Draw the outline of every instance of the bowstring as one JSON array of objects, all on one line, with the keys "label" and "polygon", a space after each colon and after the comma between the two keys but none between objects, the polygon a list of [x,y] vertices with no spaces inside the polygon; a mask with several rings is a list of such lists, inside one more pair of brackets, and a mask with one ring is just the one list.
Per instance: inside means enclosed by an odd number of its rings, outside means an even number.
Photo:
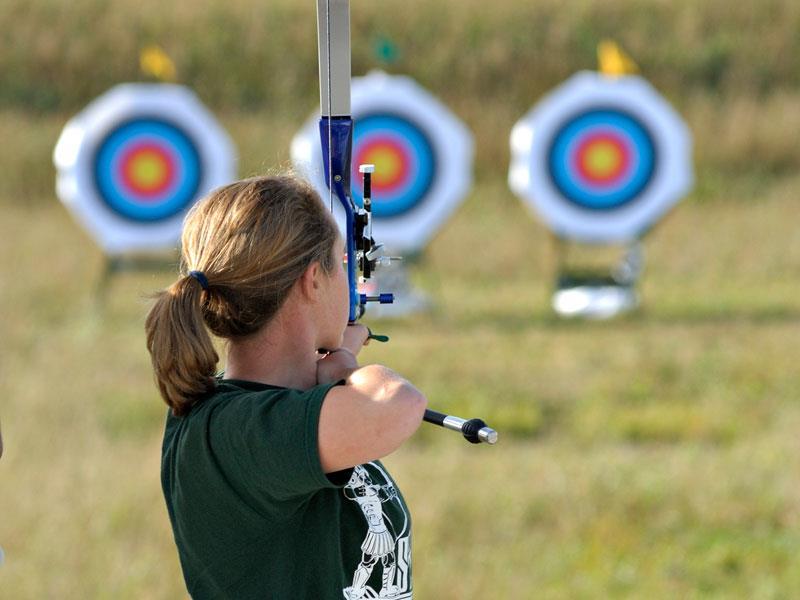
[{"label": "bowstring", "polygon": [[333,151],[332,140],[332,74],[331,47],[331,23],[330,0],[326,0],[326,67],[327,87],[328,131],[328,155],[327,159],[328,163],[329,187],[329,202],[331,214],[333,211],[333,193],[334,177],[332,168],[333,162],[332,155]]}]

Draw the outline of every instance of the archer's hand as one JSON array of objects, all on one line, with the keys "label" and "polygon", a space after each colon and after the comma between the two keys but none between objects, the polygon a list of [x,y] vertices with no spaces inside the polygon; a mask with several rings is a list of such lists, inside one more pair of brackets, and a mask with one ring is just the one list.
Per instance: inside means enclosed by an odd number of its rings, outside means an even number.
[{"label": "archer's hand", "polygon": [[358,356],[361,348],[369,343],[369,329],[363,325],[355,323],[356,324],[348,324],[343,334],[342,348],[349,350],[354,356]]},{"label": "archer's hand", "polygon": [[322,384],[335,382],[347,378],[351,373],[359,368],[358,362],[356,357],[361,348],[368,343],[368,329],[362,325],[355,324],[346,326],[343,336],[343,341],[341,347],[331,351],[317,360],[317,383]]}]

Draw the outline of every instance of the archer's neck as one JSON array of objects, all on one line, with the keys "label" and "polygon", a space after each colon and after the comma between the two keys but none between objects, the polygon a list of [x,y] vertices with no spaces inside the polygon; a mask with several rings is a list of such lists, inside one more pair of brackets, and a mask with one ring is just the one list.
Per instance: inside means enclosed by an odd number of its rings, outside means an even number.
[{"label": "archer's neck", "polygon": [[305,321],[280,311],[275,318],[257,334],[245,340],[229,342],[225,378],[246,380],[295,389],[305,390],[315,386],[317,382],[317,356],[315,344],[316,336]]}]

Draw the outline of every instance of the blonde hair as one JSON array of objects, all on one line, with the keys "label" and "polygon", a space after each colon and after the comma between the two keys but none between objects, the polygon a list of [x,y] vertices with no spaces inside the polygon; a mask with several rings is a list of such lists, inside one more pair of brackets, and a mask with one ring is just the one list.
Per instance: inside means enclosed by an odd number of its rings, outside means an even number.
[{"label": "blonde hair", "polygon": [[[335,265],[334,243],[338,236],[336,225],[315,191],[306,183],[291,175],[249,178],[220,188],[195,205],[186,217],[182,236],[181,277],[167,289],[156,294],[145,324],[147,344],[160,393],[175,415],[184,415],[215,386],[214,376],[219,358],[208,331],[221,338],[232,340],[256,333],[278,312],[296,281],[313,262],[319,262],[326,273],[332,273]],[[201,271],[207,280],[207,289],[196,279],[188,274],[192,271]]]}]

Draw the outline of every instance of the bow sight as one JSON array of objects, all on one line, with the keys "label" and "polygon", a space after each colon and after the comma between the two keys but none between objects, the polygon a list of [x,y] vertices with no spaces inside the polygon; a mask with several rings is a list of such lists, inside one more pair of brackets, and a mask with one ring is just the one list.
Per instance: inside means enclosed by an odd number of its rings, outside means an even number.
[{"label": "bow sight", "polygon": [[[363,177],[363,207],[356,212],[354,233],[356,240],[356,247],[358,266],[362,280],[367,281],[379,266],[388,266],[393,261],[401,260],[401,257],[395,257],[383,256],[383,244],[377,244],[372,236],[371,221],[371,177],[376,168],[371,164],[363,164],[359,166],[359,171]],[[381,304],[389,304],[394,302],[394,293],[380,293],[376,295],[359,294],[360,304],[360,312],[359,316],[363,316],[366,302],[377,302]]]}]

